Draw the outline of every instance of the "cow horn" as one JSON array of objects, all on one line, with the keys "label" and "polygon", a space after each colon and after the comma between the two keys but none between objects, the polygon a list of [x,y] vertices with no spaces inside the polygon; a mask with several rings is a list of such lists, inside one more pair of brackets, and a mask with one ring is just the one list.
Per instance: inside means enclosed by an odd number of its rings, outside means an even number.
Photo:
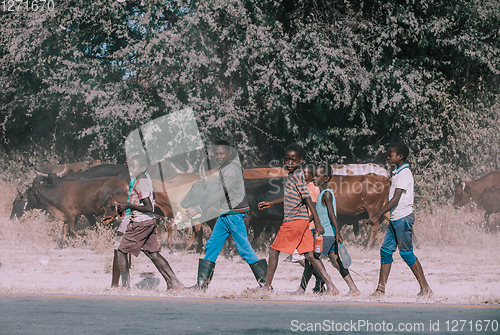
[{"label": "cow horn", "polygon": [[48,177],[48,174],[43,173],[39,171],[35,168],[34,167],[34,171],[35,171],[37,175],[39,175],[43,177]]},{"label": "cow horn", "polygon": [[200,178],[205,179],[206,179],[206,172],[204,168],[204,161],[203,161],[199,168],[199,172]]},{"label": "cow horn", "polygon": [[67,164],[63,165],[65,166],[65,169],[61,172],[55,175],[59,176],[57,177],[61,177],[63,176],[67,173],[68,169],[67,168]]},{"label": "cow horn", "polygon": [[461,182],[462,187],[462,191],[464,191],[466,185],[464,181]]},{"label": "cow horn", "polygon": [[185,172],[177,167],[173,162],[170,162],[175,172],[179,174],[184,174]]},{"label": "cow horn", "polygon": [[194,168],[190,163],[187,158],[186,160],[188,167],[188,171],[187,169],[186,173],[194,173]]}]

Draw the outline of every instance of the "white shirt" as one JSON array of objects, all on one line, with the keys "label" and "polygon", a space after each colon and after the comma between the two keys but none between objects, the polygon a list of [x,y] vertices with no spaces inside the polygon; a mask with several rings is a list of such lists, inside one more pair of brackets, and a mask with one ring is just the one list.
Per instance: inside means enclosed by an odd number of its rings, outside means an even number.
[{"label": "white shirt", "polygon": [[[139,201],[145,198],[149,198],[154,208],[155,201],[154,203],[153,189],[152,182],[150,178],[141,178],[136,180],[134,186],[131,191],[130,202],[135,205],[141,205],[143,204]],[[150,220],[155,218],[153,212],[148,213],[144,213],[139,211],[133,210],[131,214],[131,221],[136,222],[140,222]]]},{"label": "white shirt", "polygon": [[400,199],[398,205],[391,210],[391,215],[390,220],[397,220],[409,215],[413,212],[414,192],[414,182],[413,177],[408,164],[404,164],[394,171],[393,174],[391,186],[389,194],[389,200],[393,198],[396,189],[402,189],[403,191]]}]

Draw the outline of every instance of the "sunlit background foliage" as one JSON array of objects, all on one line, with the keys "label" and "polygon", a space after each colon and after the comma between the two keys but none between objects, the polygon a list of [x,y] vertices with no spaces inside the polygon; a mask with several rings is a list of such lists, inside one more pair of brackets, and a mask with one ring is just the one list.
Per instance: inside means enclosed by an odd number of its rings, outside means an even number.
[{"label": "sunlit background foliage", "polygon": [[428,201],[444,201],[450,197],[453,178],[474,178],[499,167],[500,115],[500,1],[496,0],[265,0],[143,1],[73,0],[56,2],[54,11],[35,12],[29,11],[0,12],[0,132],[3,156],[15,161],[15,166],[41,165],[50,162],[69,162],[91,157],[120,162],[125,160],[124,139],[132,130],[153,119],[186,107],[193,109],[206,143],[225,137],[238,147],[245,166],[268,164],[273,159],[280,159],[284,145],[297,141],[305,146],[311,161],[327,160],[332,163],[385,163],[385,146],[392,141],[404,140],[411,149],[410,162],[415,173],[419,197]]}]

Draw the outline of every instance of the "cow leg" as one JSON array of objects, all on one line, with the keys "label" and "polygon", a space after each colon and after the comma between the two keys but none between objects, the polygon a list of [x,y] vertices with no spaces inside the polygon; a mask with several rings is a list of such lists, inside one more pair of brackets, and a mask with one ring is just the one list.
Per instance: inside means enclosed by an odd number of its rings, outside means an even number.
[{"label": "cow leg", "polygon": [[95,226],[96,222],[96,220],[94,216],[95,215],[85,215],[85,216],[89,222],[91,226]]},{"label": "cow leg", "polygon": [[368,241],[367,244],[364,249],[369,249],[372,247],[375,240],[377,234],[380,229],[380,220],[371,226],[370,227],[370,236]]},{"label": "cow leg", "polygon": [[486,211],[484,215],[484,216],[486,223],[485,228],[486,232],[490,232],[490,228],[489,221],[490,215],[493,213],[489,211]]},{"label": "cow leg", "polygon": [[196,252],[200,254],[203,252],[203,228],[201,223],[200,223],[194,226],[194,228],[195,240],[196,238],[197,242]]},{"label": "cow leg", "polygon": [[412,240],[414,245],[416,249],[419,249],[419,246],[417,237],[415,233],[415,231],[413,231],[412,234]]},{"label": "cow leg", "polygon": [[235,246],[234,241],[231,235],[230,235],[226,241],[224,245],[224,257],[232,260],[234,256],[235,252],[234,253]]},{"label": "cow leg", "polygon": [[167,220],[167,245],[171,253],[173,252],[173,220],[170,220],[164,219]]},{"label": "cow leg", "polygon": [[196,235],[195,234],[195,227],[193,226],[192,225],[191,234],[188,241],[186,246],[184,250],[186,251],[191,247],[195,240]]},{"label": "cow leg", "polygon": [[76,237],[80,237],[80,235],[76,233],[75,229],[75,225],[77,218],[76,216],[69,216],[69,231],[72,235]]},{"label": "cow leg", "polygon": [[64,247],[65,239],[66,236],[68,232],[69,226],[67,222],[64,222],[63,227],[62,234],[58,244],[58,248],[61,249]]},{"label": "cow leg", "polygon": [[353,223],[353,231],[355,236],[358,236],[359,234],[359,230],[360,224],[359,226],[359,221],[360,220],[356,219],[355,220]]}]

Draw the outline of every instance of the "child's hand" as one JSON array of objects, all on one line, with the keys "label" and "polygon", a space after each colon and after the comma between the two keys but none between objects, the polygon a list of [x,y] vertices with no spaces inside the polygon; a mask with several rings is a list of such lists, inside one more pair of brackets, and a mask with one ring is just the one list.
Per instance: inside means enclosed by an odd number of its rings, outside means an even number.
[{"label": "child's hand", "polygon": [[324,227],[321,225],[317,226],[319,225],[316,225],[316,234],[321,235],[323,235],[325,232]]},{"label": "child's hand", "polygon": [[338,241],[336,241],[338,245],[339,243],[343,244],[343,240],[340,234],[340,232],[337,232],[336,239]]},{"label": "child's hand", "polygon": [[129,203],[117,203],[117,212],[121,217],[125,211],[129,208]]},{"label": "child's hand", "polygon": [[370,225],[374,225],[375,223],[379,221],[379,217],[375,216],[372,217],[371,217],[367,220],[366,224]]},{"label": "child's hand", "polygon": [[259,202],[258,206],[259,210],[262,210],[268,208],[272,206],[271,202],[265,201],[261,201],[263,202]]},{"label": "child's hand", "polygon": [[195,207],[190,207],[185,210],[188,217],[191,218],[198,214],[198,212]]}]

